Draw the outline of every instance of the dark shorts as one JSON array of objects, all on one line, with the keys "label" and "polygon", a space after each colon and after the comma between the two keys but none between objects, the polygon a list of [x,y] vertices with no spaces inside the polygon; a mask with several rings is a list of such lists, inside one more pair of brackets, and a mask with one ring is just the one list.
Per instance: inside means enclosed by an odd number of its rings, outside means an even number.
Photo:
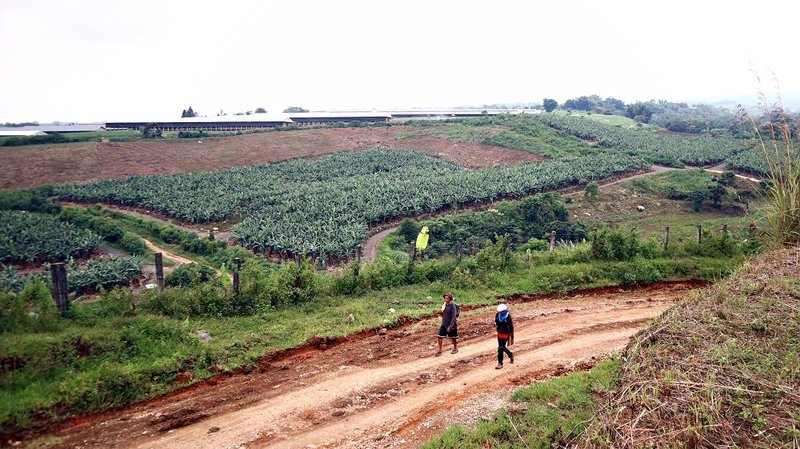
[{"label": "dark shorts", "polygon": [[437,337],[440,338],[445,338],[456,339],[458,338],[457,325],[452,327],[450,332],[447,332],[447,329],[445,325],[441,325],[438,332]]}]

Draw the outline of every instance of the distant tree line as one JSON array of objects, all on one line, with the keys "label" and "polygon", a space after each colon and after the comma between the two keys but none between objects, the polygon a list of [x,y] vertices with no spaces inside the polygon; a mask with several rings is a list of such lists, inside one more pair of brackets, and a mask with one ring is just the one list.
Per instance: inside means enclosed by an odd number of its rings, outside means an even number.
[{"label": "distant tree line", "polygon": [[39,123],[35,121],[33,122],[25,122],[15,123],[7,122],[2,125],[4,127],[18,127],[33,126],[37,126],[40,124]]}]

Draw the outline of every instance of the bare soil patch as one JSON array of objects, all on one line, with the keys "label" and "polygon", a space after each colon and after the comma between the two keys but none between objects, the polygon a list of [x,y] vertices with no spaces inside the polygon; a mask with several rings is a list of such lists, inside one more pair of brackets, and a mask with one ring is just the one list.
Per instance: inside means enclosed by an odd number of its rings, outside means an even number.
[{"label": "bare soil patch", "polygon": [[378,147],[405,148],[453,161],[469,168],[479,168],[539,160],[536,156],[525,152],[506,148],[470,143],[457,143],[433,136],[399,137],[411,128],[405,126],[368,128],[325,128],[280,132],[276,131],[198,139],[146,140],[127,142],[92,142],[0,148],[0,164],[4,169],[4,175],[0,180],[0,188],[28,188],[43,184],[59,184],[121,178],[134,175],[157,175],[187,172],[212,171],[228,168],[284,160],[299,157],[317,157],[324,154],[345,151],[355,151]]},{"label": "bare soil patch", "polygon": [[510,391],[531,381],[591,366],[594,361],[624,347],[634,333],[693,287],[689,282],[634,289],[609,288],[580,293],[508,298],[516,324],[515,363],[497,371],[493,306],[465,310],[459,322],[459,353],[434,357],[435,332],[440,319],[436,317],[410,322],[384,332],[368,331],[343,339],[314,338],[307,346],[263,357],[258,363],[233,374],[223,374],[167,396],[120,410],[74,420],[50,429],[57,447],[92,448],[106,447],[177,448],[268,447],[351,447],[356,448],[417,447],[455,421],[469,424],[507,404]]}]

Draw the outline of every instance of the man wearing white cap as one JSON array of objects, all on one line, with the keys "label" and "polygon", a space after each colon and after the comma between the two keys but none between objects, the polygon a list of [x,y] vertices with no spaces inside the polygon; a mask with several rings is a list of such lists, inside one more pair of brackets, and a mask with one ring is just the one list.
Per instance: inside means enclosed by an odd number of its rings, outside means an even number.
[{"label": "man wearing white cap", "polygon": [[513,345],[514,339],[514,330],[512,318],[509,312],[507,305],[502,303],[497,306],[497,313],[495,317],[495,322],[497,331],[498,345],[498,364],[495,369],[503,369],[503,355],[504,353],[508,354],[510,363],[513,364],[514,360],[513,353],[505,346],[509,346]]}]

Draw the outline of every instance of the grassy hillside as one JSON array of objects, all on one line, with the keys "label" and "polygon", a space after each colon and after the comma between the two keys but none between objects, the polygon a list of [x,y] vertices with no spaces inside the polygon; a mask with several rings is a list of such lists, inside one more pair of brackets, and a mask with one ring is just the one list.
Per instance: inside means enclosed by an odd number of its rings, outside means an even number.
[{"label": "grassy hillside", "polygon": [[479,422],[475,428],[453,427],[427,444],[425,448],[534,448],[566,447],[595,448],[798,447],[800,443],[800,304],[800,247],[774,251],[758,257],[733,276],[712,287],[695,292],[634,337],[621,358],[600,363],[589,372],[577,372],[565,377],[540,382],[516,392],[513,397],[518,405],[500,411],[493,420]]}]

